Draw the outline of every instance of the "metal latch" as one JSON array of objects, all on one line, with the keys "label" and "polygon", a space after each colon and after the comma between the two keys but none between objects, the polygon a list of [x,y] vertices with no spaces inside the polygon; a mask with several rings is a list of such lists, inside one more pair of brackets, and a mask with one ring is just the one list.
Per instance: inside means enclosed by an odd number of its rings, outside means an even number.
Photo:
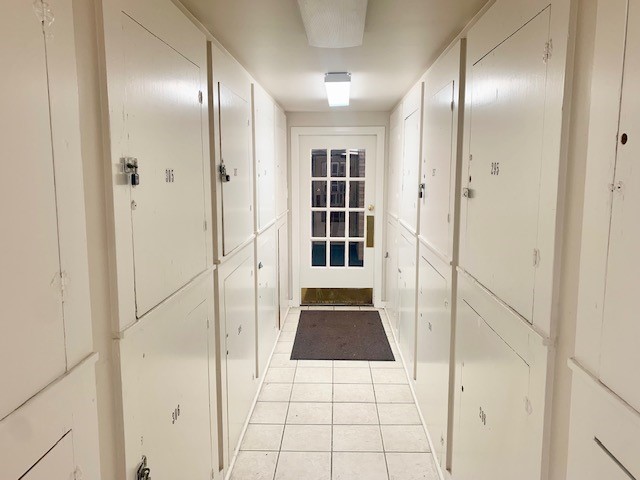
[{"label": "metal latch", "polygon": [[258,269],[262,269],[263,267],[263,263],[261,262],[259,262],[258,267]]},{"label": "metal latch", "polygon": [[150,468],[148,468],[147,463],[147,458],[143,454],[142,459],[140,465],[138,466],[136,480],[151,480],[150,473]]},{"label": "metal latch", "polygon": [[463,188],[462,195],[466,198],[473,198],[474,196],[474,190],[469,188]]},{"label": "metal latch", "polygon": [[420,183],[419,188],[419,198],[423,199],[422,198],[424,197],[424,193],[426,188],[426,184],[424,183]]},{"label": "metal latch", "polygon": [[130,175],[131,186],[136,186],[140,184],[140,178],[138,172],[138,159],[134,157],[125,157],[121,159],[123,173]]},{"label": "metal latch", "polygon": [[227,172],[225,164],[220,164],[219,169],[220,178],[222,182],[229,182],[231,178],[229,174],[227,174]]}]

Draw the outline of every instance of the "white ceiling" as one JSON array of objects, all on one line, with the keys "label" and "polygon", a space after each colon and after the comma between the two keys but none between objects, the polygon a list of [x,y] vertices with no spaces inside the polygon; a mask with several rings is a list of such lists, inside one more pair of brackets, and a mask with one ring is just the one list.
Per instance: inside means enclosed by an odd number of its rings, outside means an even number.
[{"label": "white ceiling", "polygon": [[182,0],[185,5],[251,74],[288,111],[329,111],[323,83],[325,73],[331,71],[347,71],[352,73],[351,105],[339,109],[357,111],[389,111],[450,42],[481,8],[488,0],[369,0],[363,46],[341,49],[322,49],[309,46],[296,0]]}]

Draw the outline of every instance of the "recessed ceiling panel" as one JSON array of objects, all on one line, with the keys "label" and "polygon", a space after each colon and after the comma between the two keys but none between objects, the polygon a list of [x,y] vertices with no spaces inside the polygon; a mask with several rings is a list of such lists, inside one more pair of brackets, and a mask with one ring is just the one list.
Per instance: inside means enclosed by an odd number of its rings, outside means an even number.
[{"label": "recessed ceiling panel", "polygon": [[363,42],[367,5],[367,0],[297,0],[308,39],[309,45],[313,47],[330,48],[343,48],[360,46]]}]

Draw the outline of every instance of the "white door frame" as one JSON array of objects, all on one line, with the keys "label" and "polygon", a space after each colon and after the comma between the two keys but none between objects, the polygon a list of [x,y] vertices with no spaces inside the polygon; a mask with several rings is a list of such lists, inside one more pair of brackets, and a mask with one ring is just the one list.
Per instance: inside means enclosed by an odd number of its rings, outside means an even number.
[{"label": "white door frame", "polygon": [[291,181],[292,201],[291,205],[292,225],[292,256],[293,264],[291,269],[292,275],[292,306],[300,306],[301,301],[300,288],[300,186],[299,178],[300,170],[299,146],[301,136],[361,135],[376,135],[376,160],[375,205],[374,216],[375,222],[374,243],[376,247],[374,255],[374,283],[373,294],[374,306],[382,307],[383,232],[384,208],[385,139],[385,126],[375,127],[291,127],[291,149],[290,153],[291,163]]}]

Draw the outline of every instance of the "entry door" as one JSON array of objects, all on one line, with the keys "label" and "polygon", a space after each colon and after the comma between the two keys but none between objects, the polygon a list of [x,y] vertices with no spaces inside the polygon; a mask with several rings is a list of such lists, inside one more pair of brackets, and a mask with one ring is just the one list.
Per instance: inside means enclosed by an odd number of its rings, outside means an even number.
[{"label": "entry door", "polygon": [[348,288],[353,289],[374,288],[374,238],[376,142],[376,135],[348,135],[314,136],[300,136],[299,160],[300,164],[300,240],[300,288]]}]

